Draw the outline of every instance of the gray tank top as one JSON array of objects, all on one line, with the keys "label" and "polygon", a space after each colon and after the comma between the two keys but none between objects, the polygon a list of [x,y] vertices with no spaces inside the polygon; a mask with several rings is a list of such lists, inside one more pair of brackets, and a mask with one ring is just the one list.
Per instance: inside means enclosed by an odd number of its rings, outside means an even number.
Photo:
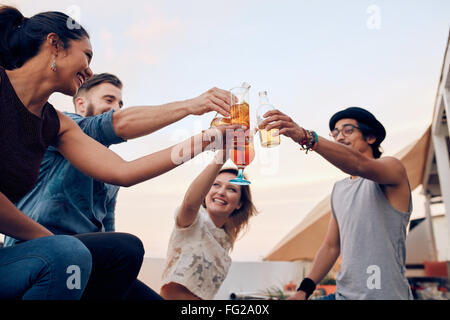
[{"label": "gray tank top", "polygon": [[378,183],[360,177],[353,180],[349,178],[337,182],[334,186],[331,198],[332,213],[338,223],[340,236],[340,246],[342,262],[340,271],[337,277],[336,299],[365,300],[379,299],[386,300],[399,300],[414,299],[405,275],[406,243],[406,231],[412,209],[411,196],[408,212],[402,212],[394,208],[387,199]]}]

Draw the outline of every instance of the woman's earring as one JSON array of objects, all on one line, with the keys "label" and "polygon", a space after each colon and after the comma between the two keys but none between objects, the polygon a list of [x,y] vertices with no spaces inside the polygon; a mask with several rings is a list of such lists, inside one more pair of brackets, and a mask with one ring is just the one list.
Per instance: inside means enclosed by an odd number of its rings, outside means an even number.
[{"label": "woman's earring", "polygon": [[55,57],[51,65],[51,70],[54,72],[56,72],[56,57]]}]

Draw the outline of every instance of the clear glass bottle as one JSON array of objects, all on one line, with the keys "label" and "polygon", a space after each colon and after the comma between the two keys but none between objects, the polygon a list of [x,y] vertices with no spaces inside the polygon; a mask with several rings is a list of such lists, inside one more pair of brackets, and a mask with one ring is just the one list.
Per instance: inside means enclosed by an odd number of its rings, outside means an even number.
[{"label": "clear glass bottle", "polygon": [[278,146],[280,143],[280,135],[273,136],[273,134],[278,133],[278,129],[272,129],[268,131],[260,124],[264,121],[264,116],[267,112],[276,109],[270,103],[267,95],[267,91],[260,91],[259,94],[259,106],[257,110],[257,117],[258,129],[261,143],[262,147],[268,148]]}]

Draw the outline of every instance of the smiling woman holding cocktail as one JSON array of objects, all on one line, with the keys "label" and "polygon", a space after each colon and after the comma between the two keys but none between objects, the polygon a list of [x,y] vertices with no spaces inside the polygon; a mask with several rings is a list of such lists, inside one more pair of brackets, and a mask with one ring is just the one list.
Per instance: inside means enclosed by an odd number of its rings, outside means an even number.
[{"label": "smiling woman holding cocktail", "polygon": [[215,158],[200,174],[191,184],[181,205],[177,210],[174,229],[170,239],[165,269],[163,275],[163,284],[160,295],[166,299],[177,300],[213,299],[225,278],[231,263],[230,252],[238,236],[248,224],[249,219],[257,213],[251,197],[249,185],[237,185],[230,183],[230,179],[236,178],[238,172],[235,168],[226,169],[222,168],[228,154],[225,150],[219,150]]}]

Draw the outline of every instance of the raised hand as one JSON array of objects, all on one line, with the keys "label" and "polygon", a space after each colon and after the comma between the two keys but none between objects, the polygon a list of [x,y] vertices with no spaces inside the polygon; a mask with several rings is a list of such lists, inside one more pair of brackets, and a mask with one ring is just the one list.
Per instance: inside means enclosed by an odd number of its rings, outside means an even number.
[{"label": "raised hand", "polygon": [[302,128],[296,123],[288,116],[278,110],[271,110],[264,115],[265,120],[260,124],[260,127],[265,127],[266,130],[269,131],[272,129],[278,129],[280,135],[282,134],[292,139],[294,142],[299,143],[304,139],[306,135],[306,131]]},{"label": "raised hand", "polygon": [[190,114],[195,115],[202,115],[209,112],[214,111],[219,113],[226,117],[230,117],[230,92],[225,90],[214,87],[215,88],[210,89],[201,95],[197,97],[190,100],[190,109]]},{"label": "raised hand", "polygon": [[211,141],[210,147],[207,149],[218,150],[228,150],[232,148],[236,140],[244,134],[249,131],[245,126],[238,124],[233,125],[223,125],[207,129],[208,130],[203,131],[203,141]]}]

